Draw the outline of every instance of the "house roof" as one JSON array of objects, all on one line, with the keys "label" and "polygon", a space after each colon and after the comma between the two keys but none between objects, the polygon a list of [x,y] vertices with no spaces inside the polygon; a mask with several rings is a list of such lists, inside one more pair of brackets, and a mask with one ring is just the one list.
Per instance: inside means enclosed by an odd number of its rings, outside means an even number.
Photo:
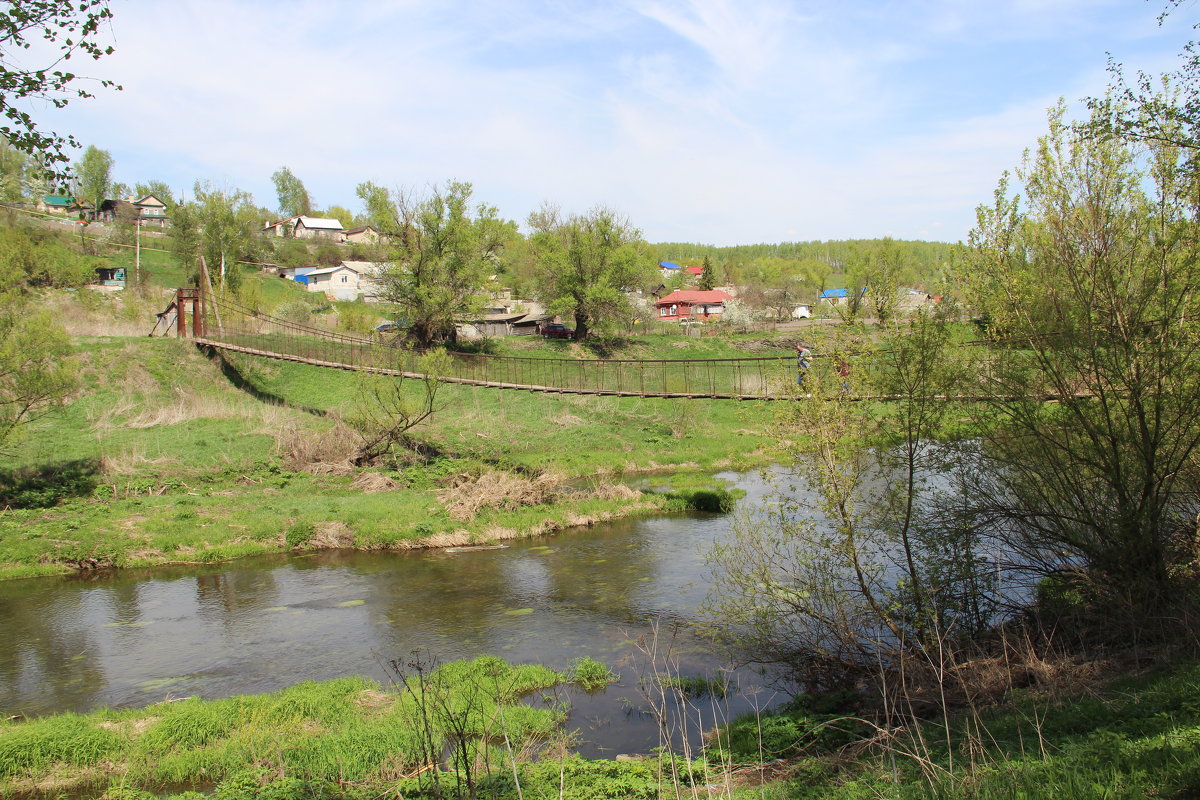
[{"label": "house roof", "polygon": [[136,206],[141,206],[166,207],[166,204],[151,193],[139,199],[132,202]]},{"label": "house roof", "polygon": [[46,205],[51,206],[69,207],[75,204],[75,198],[70,196],[44,196],[42,199]]},{"label": "house roof", "polygon": [[693,275],[700,275],[704,272],[702,267],[690,266],[692,267],[686,267],[685,271]]},{"label": "house roof", "polygon": [[677,290],[656,301],[656,305],[668,305],[672,303],[686,303],[691,304],[704,303],[713,304],[726,302],[733,299],[729,294],[720,290]]},{"label": "house roof", "polygon": [[358,274],[358,270],[352,268],[343,264],[338,266],[319,269],[307,273],[307,277],[310,277],[322,275],[330,275],[336,272],[344,269]]},{"label": "house roof", "polygon": [[672,262],[660,262],[659,265],[662,269],[673,270],[677,270],[682,268],[679,265]]},{"label": "house roof", "polygon": [[330,218],[321,218],[302,215],[293,219],[297,219],[297,224],[312,229],[332,230],[339,231],[343,230],[343,226],[339,220]]},{"label": "house roof", "polygon": [[845,288],[838,288],[834,289],[827,289],[821,292],[820,298],[844,298],[848,296],[848,290]]},{"label": "house roof", "polygon": [[365,225],[344,231],[347,235],[351,235],[365,232],[369,230],[377,233],[381,232],[378,229],[370,225]]}]

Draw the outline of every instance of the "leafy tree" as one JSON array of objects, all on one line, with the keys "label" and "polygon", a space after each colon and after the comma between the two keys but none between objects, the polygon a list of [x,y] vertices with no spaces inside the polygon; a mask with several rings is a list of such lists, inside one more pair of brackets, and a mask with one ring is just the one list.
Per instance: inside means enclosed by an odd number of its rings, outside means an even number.
[{"label": "leafy tree", "polygon": [[[113,52],[113,48],[97,43],[100,26],[113,16],[106,0],[13,0],[0,14],[0,108],[6,121],[0,128],[0,133],[16,148],[39,158],[48,170],[55,171],[55,165],[68,162],[63,148],[79,146],[75,139],[41,129],[24,107],[34,100],[62,109],[73,99],[94,96],[88,90],[80,87],[81,77],[66,69],[65,63],[75,55],[98,59]],[[40,57],[41,63],[22,63],[21,56]],[[99,80],[101,87],[122,88],[108,80]]]},{"label": "leafy tree", "polygon": [[310,215],[312,211],[312,200],[302,181],[292,173],[288,167],[284,166],[271,175],[276,190],[281,214],[286,218],[301,215]]},{"label": "leafy tree", "polygon": [[1050,115],[1050,130],[1016,173],[1020,194],[1010,194],[1008,177],[1000,182],[993,205],[980,207],[964,274],[976,310],[990,320],[989,334],[999,341],[991,367],[980,372],[989,407],[976,469],[970,471],[975,510],[1032,571],[1068,577],[1090,600],[1130,612],[1140,622],[1157,619],[1186,594],[1180,562],[1195,559],[1195,549],[1180,538],[1194,535],[1198,504],[1189,475],[1200,441],[1200,240],[1197,234],[1200,180],[1175,135],[1125,140],[1090,137],[1065,124],[1062,103]]},{"label": "leafy tree", "polygon": [[78,198],[93,204],[97,209],[108,194],[111,184],[111,176],[114,160],[109,152],[90,145],[81,158],[74,166]]},{"label": "leafy tree", "polygon": [[810,295],[801,262],[795,260],[775,257],[762,257],[756,259],[741,270],[741,279],[745,290],[743,295],[747,302],[756,307],[770,310],[776,319],[785,319],[790,317],[793,307]]},{"label": "leafy tree", "polygon": [[6,137],[0,136],[0,202],[17,202],[28,196],[28,183],[31,173],[35,171],[32,158],[25,152],[13,146]]},{"label": "leafy tree", "polygon": [[710,258],[706,255],[703,260],[702,271],[699,280],[699,289],[707,291],[713,289],[715,285],[715,273]]},{"label": "leafy tree", "polygon": [[905,251],[891,238],[885,238],[875,247],[863,252],[849,271],[850,292],[844,305],[840,307],[849,319],[855,319],[861,310],[868,309],[879,324],[887,324],[895,315],[899,302],[898,291],[901,281],[911,276]]},{"label": "leafy tree", "polygon": [[[1157,76],[1139,71],[1132,81],[1126,78],[1122,65],[1110,59],[1108,68],[1113,80],[1109,91],[1104,97],[1087,100],[1093,115],[1079,129],[1089,135],[1103,137],[1113,136],[1130,141],[1158,142],[1192,150],[1200,149],[1200,44],[1193,40],[1187,44],[1181,54],[1182,65],[1172,72]],[[1182,0],[1168,0],[1158,19],[1160,25],[1180,4]]]},{"label": "leafy tree", "polygon": [[[745,659],[780,666],[809,689],[841,688],[879,680],[886,686],[936,661],[949,641],[948,631],[965,637],[983,631],[988,623],[986,583],[980,545],[968,528],[943,526],[936,511],[945,501],[936,487],[943,471],[937,439],[952,408],[938,396],[952,394],[965,372],[949,354],[950,330],[946,320],[922,314],[907,329],[893,333],[874,350],[851,334],[842,333],[825,352],[833,363],[854,362],[847,376],[818,365],[805,383],[808,396],[783,409],[777,436],[791,456],[775,502],[735,523],[736,538],[709,554],[715,577],[706,610],[717,634]],[[891,408],[856,401],[862,393],[887,393],[899,399]]]},{"label": "leafy tree", "polygon": [[129,197],[132,193],[130,187],[124,183],[119,182],[111,184],[107,193],[108,197],[114,199],[124,199]]},{"label": "leafy tree", "polygon": [[385,188],[368,181],[358,185],[356,189],[356,195],[362,200],[364,207],[363,217],[366,223],[384,231],[391,231],[395,229],[398,212],[392,193]]},{"label": "leafy tree", "polygon": [[324,216],[338,220],[347,229],[354,227],[355,215],[350,210],[343,207],[334,205],[329,207],[324,213]]},{"label": "leafy tree", "polygon": [[65,403],[78,384],[77,373],[68,336],[61,326],[46,312],[32,313],[11,293],[0,299],[0,366],[0,453],[20,427]]},{"label": "leafy tree", "polygon": [[193,270],[198,270],[200,256],[204,257],[214,284],[236,290],[240,277],[240,271],[234,267],[238,260],[249,260],[255,257],[256,233],[260,223],[260,210],[253,205],[251,196],[246,192],[215,187],[208,183],[196,182],[193,191],[195,200],[178,206],[173,210],[173,235],[175,252],[182,262]]},{"label": "leafy tree", "polygon": [[557,314],[574,316],[576,341],[587,339],[593,328],[630,316],[630,304],[624,290],[645,285],[653,279],[654,263],[640,232],[628,220],[605,208],[597,208],[582,216],[562,217],[558,209],[552,206],[545,206],[528,218],[532,232],[530,242],[537,266],[536,291],[549,310]]},{"label": "leafy tree", "polygon": [[401,315],[409,320],[409,337],[419,348],[455,338],[455,319],[478,307],[484,281],[496,268],[499,252],[515,225],[500,219],[496,208],[482,203],[471,209],[472,185],[454,180],[443,187],[433,187],[422,197],[402,192],[391,193],[367,183],[358,186],[358,193],[367,203],[374,221],[388,237],[389,262],[379,277],[384,299],[401,307]]}]

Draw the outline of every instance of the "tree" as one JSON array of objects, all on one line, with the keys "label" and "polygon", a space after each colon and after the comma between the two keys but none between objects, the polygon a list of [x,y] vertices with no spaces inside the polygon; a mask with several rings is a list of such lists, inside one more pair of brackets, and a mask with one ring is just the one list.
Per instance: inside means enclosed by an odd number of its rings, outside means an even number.
[{"label": "tree", "polygon": [[92,203],[97,210],[108,194],[111,184],[111,174],[114,161],[109,152],[90,145],[74,167],[78,199]]},{"label": "tree", "polygon": [[477,308],[485,279],[495,270],[500,250],[514,225],[500,219],[496,208],[482,203],[471,209],[472,185],[452,180],[443,187],[433,187],[423,197],[404,192],[391,193],[367,183],[358,186],[358,193],[372,208],[373,222],[388,236],[389,261],[379,277],[382,298],[399,306],[409,323],[409,336],[415,345],[422,348],[455,338],[455,319]]},{"label": "tree", "polygon": [[301,215],[310,215],[312,211],[312,200],[302,181],[296,176],[291,171],[287,166],[283,166],[271,176],[276,189],[281,214],[286,218]]},{"label": "tree", "polygon": [[260,211],[253,206],[251,195],[242,191],[215,187],[208,183],[196,182],[193,191],[196,200],[177,206],[173,213],[172,225],[175,251],[183,263],[195,271],[199,265],[199,258],[203,256],[217,285],[236,290],[241,273],[233,267],[237,261],[254,257],[255,234],[260,223]]},{"label": "tree", "polygon": [[[989,620],[986,603],[987,587],[979,544],[969,529],[942,525],[937,509],[945,502],[937,486],[945,472],[937,439],[952,408],[940,397],[953,393],[964,372],[951,355],[948,321],[926,313],[882,341],[877,349],[844,333],[825,351],[833,365],[853,362],[847,375],[818,366],[806,380],[806,396],[783,410],[778,436],[792,456],[773,502],[735,524],[736,539],[715,549],[708,558],[715,572],[707,610],[715,632],[746,660],[782,667],[809,690],[840,688],[916,672],[955,637],[967,638],[984,630]],[[888,393],[898,399],[893,408],[857,402],[860,393]]]},{"label": "tree", "polygon": [[65,403],[78,384],[77,375],[69,338],[63,328],[47,312],[31,313],[10,293],[0,304],[0,375],[0,453],[21,426]]},{"label": "tree", "polygon": [[335,205],[330,207],[324,212],[324,216],[338,220],[347,229],[354,227],[354,214],[349,209]]},{"label": "tree", "polygon": [[981,428],[977,467],[971,471],[975,515],[1001,538],[1020,565],[1037,575],[1058,575],[1103,608],[1125,610],[1140,623],[1159,618],[1185,595],[1181,564],[1195,559],[1194,530],[1199,505],[1189,476],[1200,439],[1200,231],[1200,180],[1171,128],[1165,137],[1099,138],[1065,124],[1062,103],[1050,115],[1050,129],[1015,174],[1021,193],[1010,194],[1008,176],[1000,182],[992,205],[980,208],[963,277],[996,345],[990,367],[981,373],[989,423]]},{"label": "tree", "polygon": [[790,259],[774,257],[761,257],[754,260],[742,270],[742,279],[746,290],[744,295],[749,302],[758,307],[770,310],[776,320],[790,318],[793,308],[807,296],[806,279],[799,262]]},{"label": "tree", "polygon": [[699,289],[707,291],[713,289],[715,285],[715,273],[711,263],[710,258],[706,255],[703,260],[702,271],[699,280]]},{"label": "tree", "polygon": [[0,202],[17,202],[27,196],[28,179],[33,171],[33,161],[27,153],[14,147],[5,137],[0,136]]},{"label": "tree", "polygon": [[[76,55],[98,59],[113,52],[113,48],[97,43],[100,25],[113,17],[106,0],[15,0],[0,15],[0,107],[6,120],[0,132],[16,148],[40,159],[48,170],[65,177],[54,165],[68,162],[64,147],[78,147],[76,139],[40,129],[25,107],[29,101],[43,102],[58,108],[66,106],[72,99],[93,97],[92,92],[80,87],[81,77],[65,68],[65,63]],[[42,61],[36,64],[22,63],[20,57],[34,53]],[[122,89],[110,80],[99,80],[100,86]]]},{"label": "tree", "polygon": [[545,206],[528,218],[532,232],[530,242],[536,265],[536,292],[552,313],[575,316],[575,340],[585,340],[594,328],[630,315],[630,303],[624,291],[650,283],[654,262],[640,232],[628,220],[605,208],[597,208],[582,216],[562,217],[557,207]]},{"label": "tree", "polygon": [[[1131,83],[1126,77],[1122,66],[1110,58],[1108,68],[1113,80],[1105,97],[1087,99],[1092,116],[1078,128],[1088,135],[1102,138],[1114,136],[1129,141],[1156,142],[1171,145],[1193,151],[1200,148],[1200,44],[1193,40],[1186,45],[1181,55],[1182,65],[1172,72],[1156,76],[1139,71]],[[1182,0],[1168,0],[1158,19],[1159,24],[1181,4]]]},{"label": "tree", "polygon": [[396,222],[398,218],[398,210],[390,192],[385,188],[368,181],[360,184],[356,188],[356,195],[363,201],[365,222],[381,231],[393,231],[396,227]]}]

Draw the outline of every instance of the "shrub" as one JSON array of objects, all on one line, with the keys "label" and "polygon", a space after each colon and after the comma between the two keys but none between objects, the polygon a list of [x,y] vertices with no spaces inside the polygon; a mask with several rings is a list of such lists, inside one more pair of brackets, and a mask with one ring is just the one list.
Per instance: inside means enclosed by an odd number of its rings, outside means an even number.
[{"label": "shrub", "polygon": [[290,549],[302,547],[308,544],[315,533],[315,526],[311,521],[301,520],[292,524],[287,531],[285,539],[287,547]]}]

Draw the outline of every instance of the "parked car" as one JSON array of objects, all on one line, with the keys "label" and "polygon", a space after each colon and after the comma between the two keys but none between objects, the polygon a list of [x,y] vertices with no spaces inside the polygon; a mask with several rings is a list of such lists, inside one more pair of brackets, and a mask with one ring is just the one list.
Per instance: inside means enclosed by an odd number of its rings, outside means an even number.
[{"label": "parked car", "polygon": [[553,338],[566,339],[573,338],[575,331],[560,323],[549,323],[541,327],[541,335],[545,338]]},{"label": "parked car", "polygon": [[686,326],[701,326],[705,323],[700,320],[686,319],[680,319],[680,324]]},{"label": "parked car", "polygon": [[376,326],[375,331],[378,333],[386,333],[398,331],[400,329],[399,325],[393,322],[386,322]]}]

